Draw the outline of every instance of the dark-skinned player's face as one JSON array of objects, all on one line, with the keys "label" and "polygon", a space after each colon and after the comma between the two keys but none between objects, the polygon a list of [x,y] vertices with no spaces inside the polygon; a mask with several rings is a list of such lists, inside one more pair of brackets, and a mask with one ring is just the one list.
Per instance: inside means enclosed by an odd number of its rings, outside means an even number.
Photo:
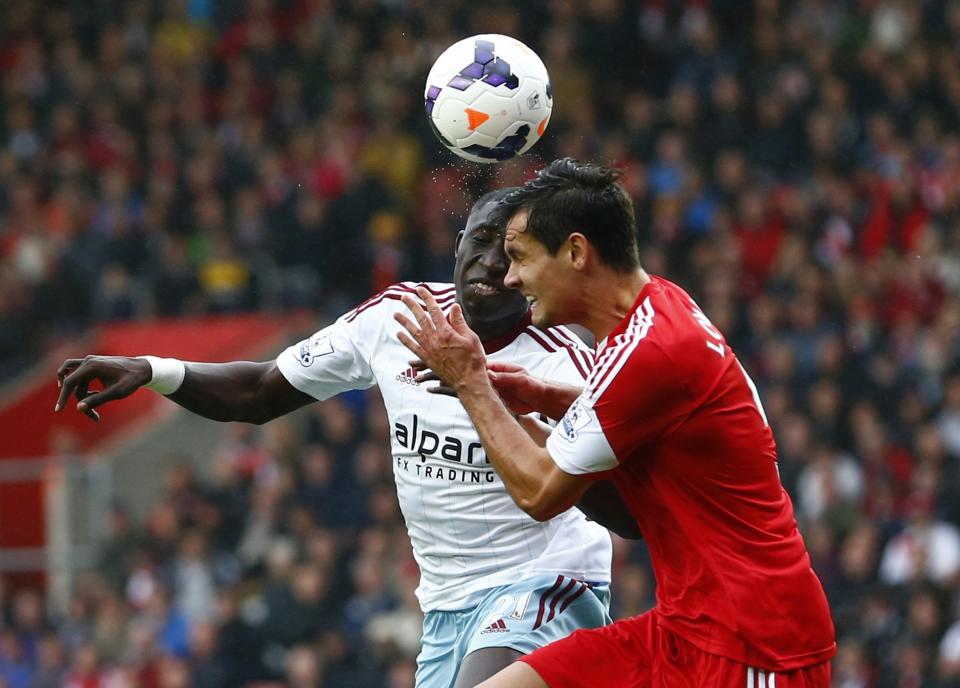
[{"label": "dark-skinned player's face", "polygon": [[491,322],[509,319],[511,315],[519,319],[527,310],[526,300],[519,292],[505,288],[503,281],[509,267],[509,261],[503,249],[504,230],[491,222],[490,215],[497,202],[489,202],[472,210],[463,231],[458,235],[454,276],[457,298],[469,322]]}]

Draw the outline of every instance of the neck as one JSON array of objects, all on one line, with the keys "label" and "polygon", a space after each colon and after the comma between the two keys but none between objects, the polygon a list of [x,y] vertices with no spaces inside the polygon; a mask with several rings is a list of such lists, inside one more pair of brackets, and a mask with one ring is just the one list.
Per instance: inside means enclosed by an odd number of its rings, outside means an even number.
[{"label": "neck", "polygon": [[582,316],[576,321],[591,331],[598,343],[609,335],[629,313],[643,288],[650,282],[650,277],[641,267],[626,273],[606,272],[591,287],[591,294],[587,297],[590,301],[585,303]]}]

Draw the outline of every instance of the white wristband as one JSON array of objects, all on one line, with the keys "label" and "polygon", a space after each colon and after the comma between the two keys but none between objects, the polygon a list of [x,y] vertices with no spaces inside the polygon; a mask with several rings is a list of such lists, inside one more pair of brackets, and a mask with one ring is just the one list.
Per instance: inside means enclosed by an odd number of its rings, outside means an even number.
[{"label": "white wristband", "polygon": [[168,395],[177,391],[183,382],[186,371],[184,362],[178,359],[170,358],[162,358],[148,355],[139,357],[145,360],[150,364],[152,371],[151,381],[143,386],[163,395]]}]

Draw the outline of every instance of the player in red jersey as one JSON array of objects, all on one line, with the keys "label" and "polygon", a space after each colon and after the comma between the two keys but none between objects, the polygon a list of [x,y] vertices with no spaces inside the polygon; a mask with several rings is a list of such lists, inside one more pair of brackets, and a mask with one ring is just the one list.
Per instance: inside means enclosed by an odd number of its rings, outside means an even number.
[{"label": "player in red jersey", "polygon": [[[515,502],[537,519],[545,519],[569,507],[598,478],[612,479],[648,542],[657,583],[657,604],[653,611],[596,630],[580,631],[529,655],[482,684],[483,688],[589,686],[752,688],[828,688],[835,640],[828,604],[796,525],[791,502],[779,480],[774,441],[755,387],[718,330],[680,287],[648,273],[639,266],[632,206],[614,171],[566,159],[556,161],[507,199],[508,222],[505,247],[512,263],[505,284],[522,292],[530,303],[534,324],[577,322],[591,330],[600,344],[594,368],[584,390],[544,384],[512,366],[486,367],[481,346],[455,307],[448,321],[424,293],[427,311],[407,299],[415,323],[401,314],[401,339],[431,371],[423,376],[441,379],[457,393],[478,430],[488,454]],[[512,414],[534,409],[560,421],[554,430],[516,423]]]}]

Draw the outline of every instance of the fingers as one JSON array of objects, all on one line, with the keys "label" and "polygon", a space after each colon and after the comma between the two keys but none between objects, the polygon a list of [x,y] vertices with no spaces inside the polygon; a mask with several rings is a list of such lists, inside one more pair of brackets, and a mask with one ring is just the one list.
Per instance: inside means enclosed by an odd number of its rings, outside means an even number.
[{"label": "fingers", "polygon": [[[424,309],[421,305],[410,296],[405,295],[400,299],[413,316],[419,326],[420,329],[435,329],[434,323],[430,315]],[[396,318],[402,314],[395,314]]]},{"label": "fingers", "polygon": [[493,382],[501,386],[516,387],[524,384],[527,379],[524,373],[510,372],[504,372],[492,371],[488,369],[487,374],[489,379]]},{"label": "fingers", "polygon": [[401,331],[396,334],[401,343],[409,349],[413,353],[418,356],[422,356],[424,353],[423,349],[415,339],[405,332]]},{"label": "fingers", "polygon": [[[420,384],[431,382],[439,382],[439,384],[425,388],[428,393],[452,396],[457,396],[453,388],[445,384],[438,375],[431,370],[425,370],[414,377],[414,381]],[[413,360],[410,365],[413,365]]]},{"label": "fingers", "polygon": [[467,334],[470,330],[463,315],[462,309],[459,303],[454,303],[450,311],[450,325],[460,334]]},{"label": "fingers", "polygon": [[100,417],[98,412],[85,406],[81,407],[80,403],[95,393],[88,391],[89,381],[84,381],[78,384],[74,392],[74,395],[78,402],[77,409],[93,420],[99,423]]},{"label": "fingers", "polygon": [[80,411],[93,418],[90,412],[95,408],[105,403],[128,396],[133,390],[129,389],[128,386],[121,383],[118,383],[107,387],[102,391],[90,394],[78,402],[76,410]]},{"label": "fingers", "polygon": [[58,387],[62,386],[63,379],[81,365],[84,361],[84,359],[78,359],[74,358],[65,360],[57,370]]},{"label": "fingers", "polygon": [[65,405],[67,400],[78,386],[82,383],[88,383],[95,375],[89,374],[90,366],[85,367],[82,360],[76,368],[70,372],[64,377],[60,378],[60,371],[69,370],[67,364],[78,359],[72,359],[70,361],[65,362],[58,373],[58,378],[60,382],[60,393],[55,408],[55,412],[59,412]]},{"label": "fingers", "polygon": [[67,399],[70,395],[70,388],[64,389],[64,379],[82,365],[84,359],[74,359],[66,359],[57,370],[57,382],[60,392],[55,407],[55,412],[59,412],[63,407]]},{"label": "fingers", "polygon": [[[420,343],[420,339],[423,335],[423,330],[402,313],[394,313],[394,320],[402,326],[406,331],[398,333],[398,336],[405,345],[413,353],[422,361],[425,357],[424,350]],[[425,319],[425,314],[422,315]]]},{"label": "fingers", "polygon": [[423,287],[419,287],[416,292],[423,300],[426,306],[427,312],[434,327],[440,328],[446,321],[442,311],[430,291]]},{"label": "fingers", "polygon": [[487,360],[487,367],[488,371],[496,373],[524,373],[527,371],[523,367],[517,364],[508,362],[491,361]]},{"label": "fingers", "polygon": [[[70,359],[64,363],[58,371],[58,382],[60,386],[60,393],[55,408],[55,412],[62,410],[71,394],[78,400],[77,409],[98,423],[101,415],[86,405],[91,396],[96,396],[88,391],[89,383],[98,377],[93,365],[80,359]],[[67,377],[61,377],[62,373]]]}]

